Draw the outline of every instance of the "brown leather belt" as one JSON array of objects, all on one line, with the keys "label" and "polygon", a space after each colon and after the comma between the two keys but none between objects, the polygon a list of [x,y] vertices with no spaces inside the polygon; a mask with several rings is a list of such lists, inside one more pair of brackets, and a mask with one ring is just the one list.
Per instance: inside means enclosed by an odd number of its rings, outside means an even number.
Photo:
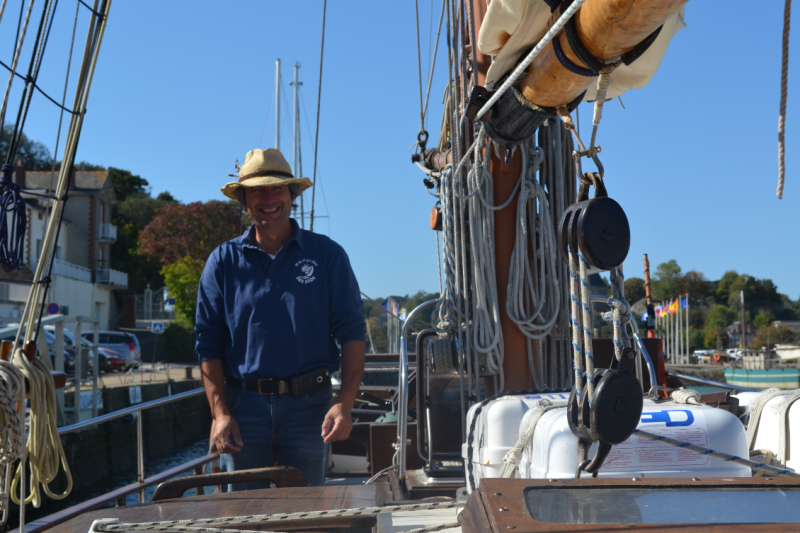
[{"label": "brown leather belt", "polygon": [[282,379],[272,378],[253,380],[241,380],[230,377],[225,378],[226,383],[233,387],[238,388],[268,396],[275,395],[290,394],[294,397],[301,397],[331,386],[330,372],[328,368],[321,368],[302,375]]}]

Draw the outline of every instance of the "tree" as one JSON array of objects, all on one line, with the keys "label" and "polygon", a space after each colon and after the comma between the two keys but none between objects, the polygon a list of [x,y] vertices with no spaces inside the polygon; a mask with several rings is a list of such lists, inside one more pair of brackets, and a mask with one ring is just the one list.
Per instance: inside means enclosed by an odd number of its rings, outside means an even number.
[{"label": "tree", "polygon": [[188,256],[162,268],[162,272],[170,297],[175,298],[175,306],[177,318],[184,323],[190,323],[194,326],[197,301],[197,291],[205,262]]},{"label": "tree", "polygon": [[763,345],[770,349],[776,344],[781,344],[790,343],[794,341],[796,337],[794,333],[786,326],[782,326],[776,327],[768,325],[763,325],[757,328],[755,338],[748,344],[755,349],[760,349]]},{"label": "tree", "polygon": [[716,291],[716,297],[719,302],[728,303],[730,292],[730,288],[732,284],[739,276],[735,269],[730,271],[726,271],[721,278],[718,283]]},{"label": "tree", "polygon": [[[50,151],[43,143],[29,139],[23,132],[20,137],[19,146],[14,162],[15,165],[20,159],[27,170],[36,171],[51,170],[53,162],[53,157]],[[14,124],[8,123],[0,131],[0,159],[5,162],[9,150],[9,146],[14,130]]]},{"label": "tree", "polygon": [[[141,180],[138,184],[132,180],[128,180],[135,185],[128,189],[134,191],[117,204],[112,215],[112,221],[118,228],[117,240],[111,247],[111,261],[114,268],[129,273],[128,288],[139,293],[144,290],[148,284],[153,288],[161,287],[164,283],[161,271],[162,266],[157,259],[139,255],[138,250],[140,245],[139,236],[140,232],[154,217],[157,210],[167,205],[173,205],[177,203],[168,192],[162,193],[155,199],[145,192],[141,192],[145,180]],[[125,170],[120,172],[130,174]]]},{"label": "tree", "polygon": [[753,327],[757,328],[757,329],[763,326],[767,326],[771,324],[776,319],[773,313],[769,310],[762,309],[755,317],[753,320]]},{"label": "tree", "polygon": [[118,203],[124,202],[128,197],[137,195],[142,196],[149,196],[149,182],[137,175],[133,175],[130,171],[113,167],[109,167],[108,172],[108,179],[111,180]]},{"label": "tree", "polygon": [[221,201],[213,200],[208,202],[196,202],[185,205],[175,204],[162,207],[158,209],[154,218],[140,233],[139,253],[147,257],[156,259],[166,266],[187,257],[205,262],[213,250],[219,245],[239,235],[241,226],[240,211],[232,205]]},{"label": "tree", "polygon": [[706,349],[716,349],[719,345],[722,349],[728,345],[728,337],[723,327],[719,326],[715,326],[708,329],[704,339],[704,345]]},{"label": "tree", "polygon": [[678,287],[680,294],[689,294],[690,297],[694,299],[698,299],[704,296],[708,291],[708,283],[703,274],[695,270],[691,270],[682,276],[679,282]]},{"label": "tree", "polygon": [[672,259],[667,262],[659,264],[656,269],[655,276],[655,280],[653,283],[654,296],[660,300],[665,300],[677,296],[679,292],[679,287],[681,279],[681,269],[676,260]]},{"label": "tree", "polygon": [[646,296],[645,284],[644,279],[633,277],[625,279],[624,283],[625,299],[632,304],[637,302]]},{"label": "tree", "polygon": [[711,328],[718,327],[725,328],[734,322],[737,318],[736,312],[723,305],[714,305],[713,307],[706,317],[706,325]]}]

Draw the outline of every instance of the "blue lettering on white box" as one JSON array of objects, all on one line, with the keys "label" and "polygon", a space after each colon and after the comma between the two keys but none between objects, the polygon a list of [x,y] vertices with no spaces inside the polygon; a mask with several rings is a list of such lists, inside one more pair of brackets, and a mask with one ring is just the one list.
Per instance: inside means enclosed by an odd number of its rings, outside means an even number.
[{"label": "blue lettering on white box", "polygon": [[[694,422],[694,416],[690,410],[663,410],[659,411],[642,412],[641,424],[654,423],[665,423],[666,427],[672,427],[691,426]],[[680,414],[685,415],[685,420],[680,420],[676,418],[683,418]],[[672,414],[677,415],[673,417]]]}]

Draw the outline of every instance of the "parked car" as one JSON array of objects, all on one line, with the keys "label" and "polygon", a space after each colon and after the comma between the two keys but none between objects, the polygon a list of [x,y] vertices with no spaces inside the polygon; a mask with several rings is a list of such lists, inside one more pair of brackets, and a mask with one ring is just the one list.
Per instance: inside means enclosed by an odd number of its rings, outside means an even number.
[{"label": "parked car", "polygon": [[125,361],[122,355],[115,351],[108,348],[99,348],[100,358],[100,370],[104,372],[121,372],[125,370]]},{"label": "parked car", "polygon": [[[108,348],[121,354],[125,362],[126,369],[139,366],[141,362],[141,350],[139,342],[136,336],[131,333],[116,331],[99,331],[99,345],[103,348]],[[85,331],[80,334],[85,339],[92,340],[95,334],[90,331]]]}]

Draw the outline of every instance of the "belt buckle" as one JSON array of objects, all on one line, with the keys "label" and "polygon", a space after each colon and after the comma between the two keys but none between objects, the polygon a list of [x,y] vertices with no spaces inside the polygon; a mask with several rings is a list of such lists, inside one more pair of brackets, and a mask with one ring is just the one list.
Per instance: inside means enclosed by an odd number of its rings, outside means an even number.
[{"label": "belt buckle", "polygon": [[[262,382],[272,382],[276,380],[269,378],[263,379],[258,379],[258,393],[261,395],[270,396],[276,394],[272,392],[264,392],[262,389]],[[287,392],[286,389],[286,382],[283,380],[278,380],[278,390],[277,394],[281,395]]]}]

